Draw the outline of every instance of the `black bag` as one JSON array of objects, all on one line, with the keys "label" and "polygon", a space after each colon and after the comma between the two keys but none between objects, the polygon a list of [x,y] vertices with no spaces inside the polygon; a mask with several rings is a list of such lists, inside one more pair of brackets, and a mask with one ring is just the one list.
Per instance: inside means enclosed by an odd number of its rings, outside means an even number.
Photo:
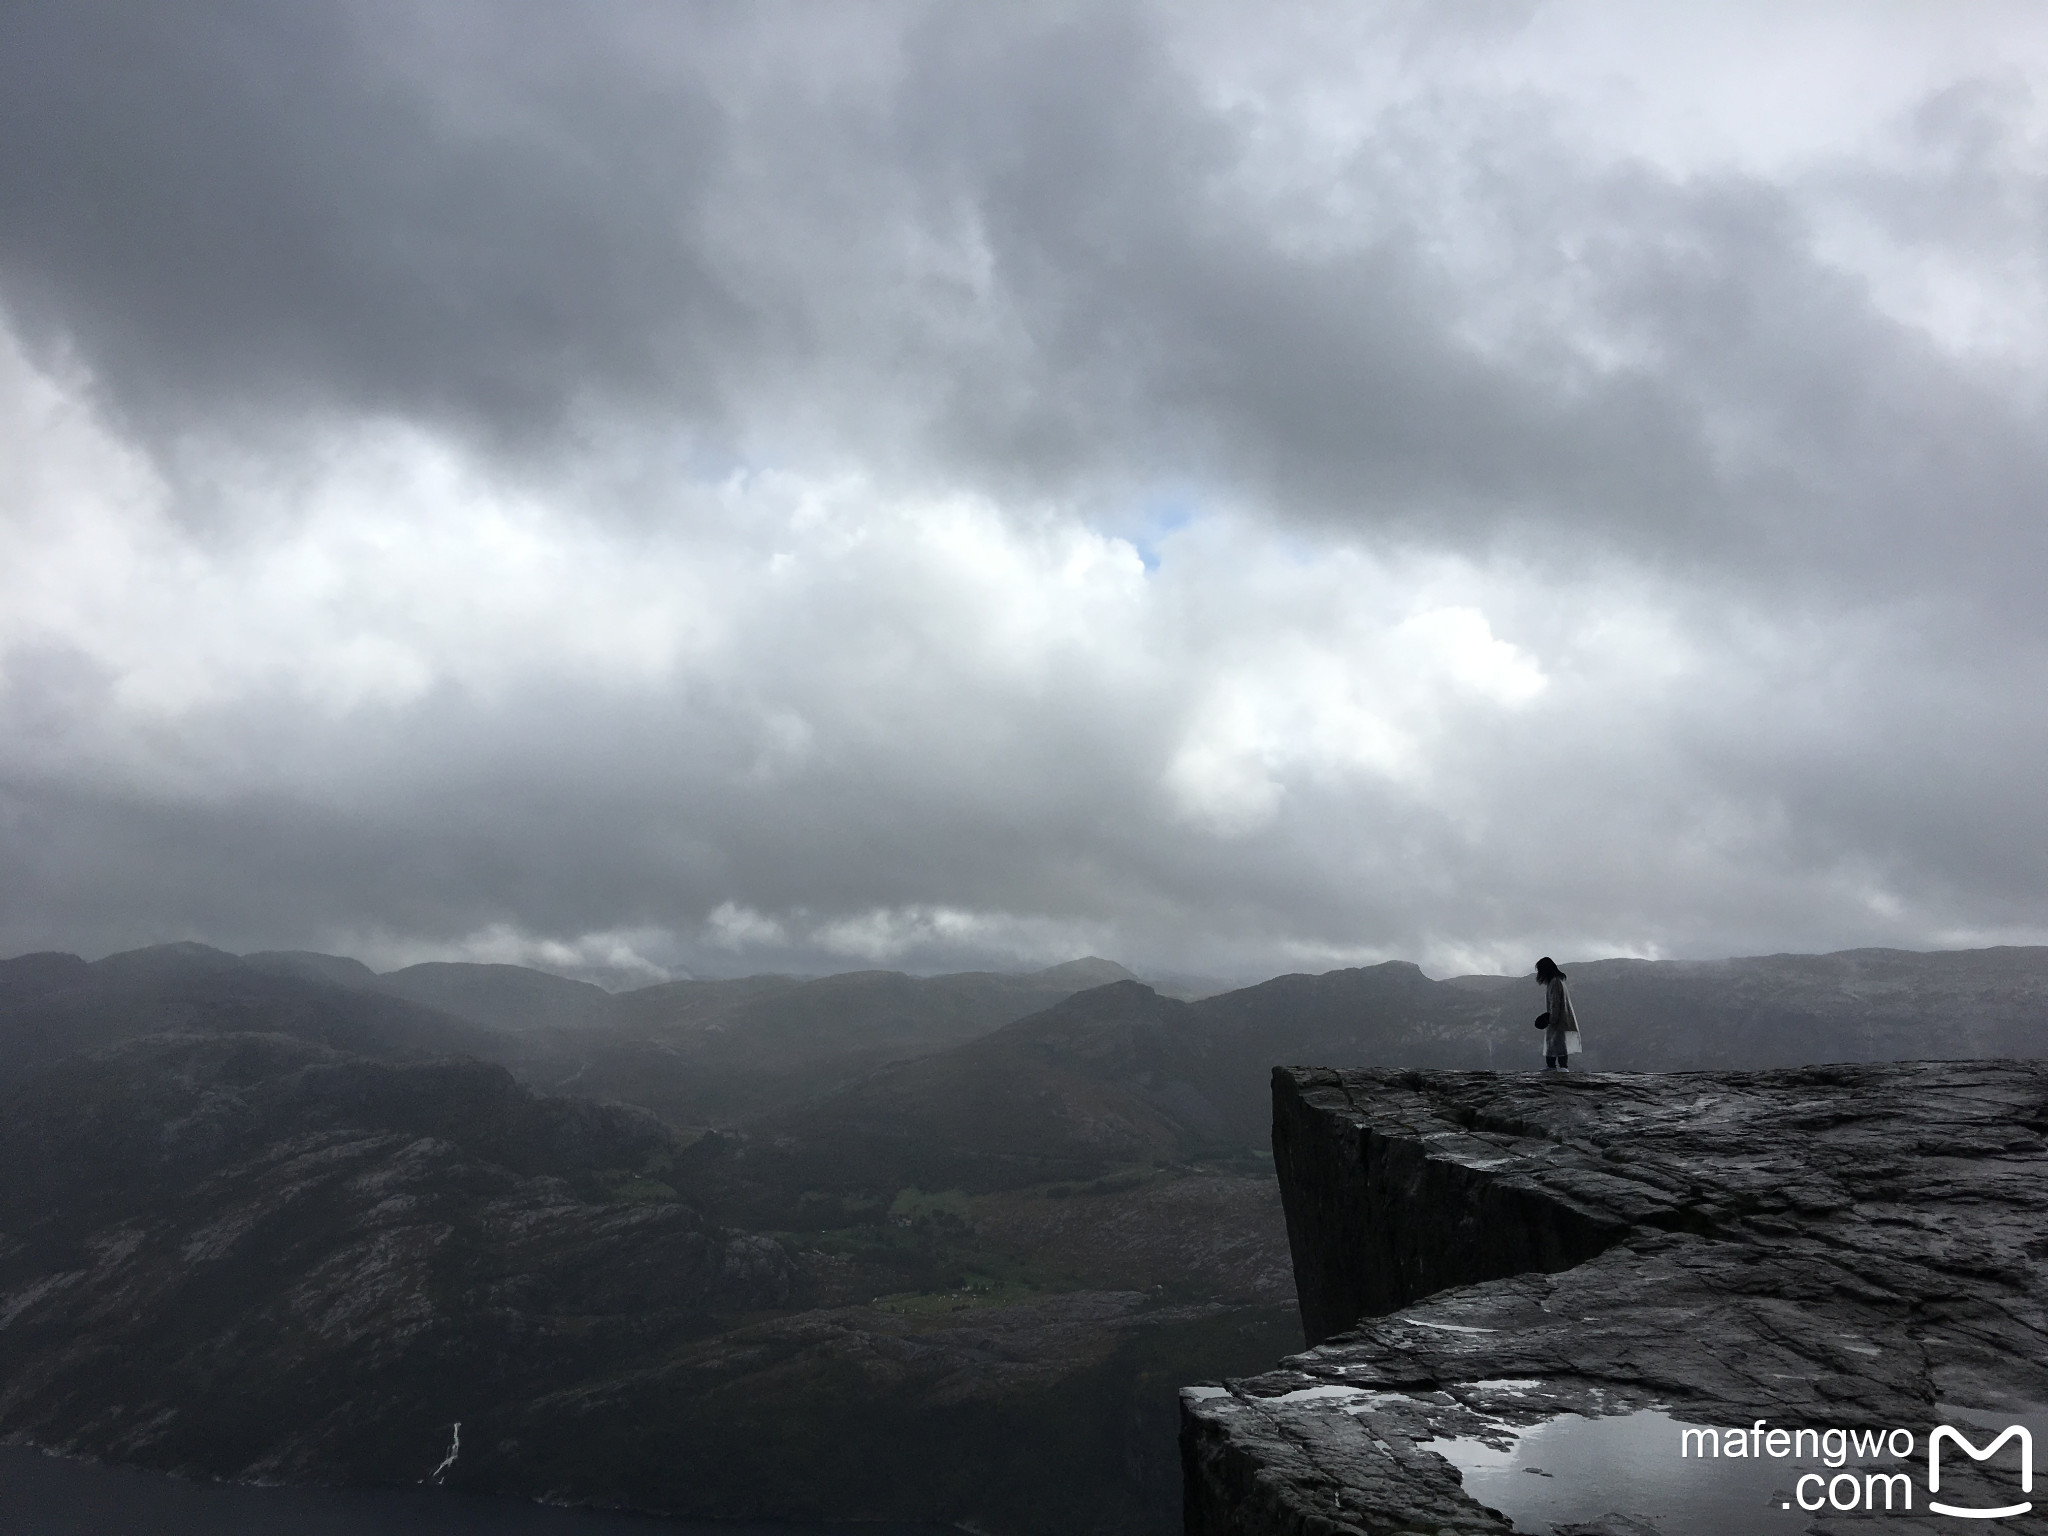
[{"label": "black bag", "polygon": [[1547,1011],[1535,1018],[1534,1027],[1540,1030],[1544,1030],[1548,1028],[1550,1020],[1550,1016]]}]

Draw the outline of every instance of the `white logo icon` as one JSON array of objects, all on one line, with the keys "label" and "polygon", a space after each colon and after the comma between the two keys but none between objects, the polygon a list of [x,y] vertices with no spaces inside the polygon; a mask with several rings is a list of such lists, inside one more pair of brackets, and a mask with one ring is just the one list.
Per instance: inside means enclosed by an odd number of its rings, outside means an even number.
[{"label": "white logo icon", "polygon": [[[1985,1448],[1981,1450],[1957,1430],[1947,1425],[1940,1425],[1934,1430],[1929,1439],[1928,1485],[1930,1494],[1940,1492],[1940,1447],[1944,1439],[1951,1440],[1975,1461],[1987,1461],[2009,1440],[2018,1437],[2021,1457],[2021,1491],[2031,1494],[2033,1469],[2030,1431],[2025,1426],[2011,1425]],[[1929,1510],[1945,1515],[1968,1518],[1993,1519],[2026,1514],[2032,1509],[2031,1501],[1990,1509],[1961,1508],[1930,1501]]]}]

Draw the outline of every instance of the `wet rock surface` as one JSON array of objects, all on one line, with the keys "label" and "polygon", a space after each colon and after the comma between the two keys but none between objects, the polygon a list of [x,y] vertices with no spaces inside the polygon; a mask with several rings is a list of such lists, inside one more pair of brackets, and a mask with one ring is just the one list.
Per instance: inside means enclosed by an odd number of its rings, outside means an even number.
[{"label": "wet rock surface", "polygon": [[[1511,1443],[1518,1430],[1566,1415],[1606,1416],[1659,1408],[1686,1425],[1909,1428],[1924,1441],[1947,1403],[2019,1412],[2048,1398],[2048,1068],[2034,1062],[1847,1065],[1749,1073],[1517,1075],[1280,1069],[1274,1074],[1275,1146],[1306,1332],[1321,1343],[1265,1375],[1184,1391],[1182,1444],[1189,1532],[1501,1532],[1518,1528],[1471,1496],[1433,1441]],[[1940,1495],[1959,1506],[1994,1507],[2016,1498],[2014,1469],[1951,1458]],[[1561,1529],[1660,1530],[1657,1512],[1588,1508]],[[1886,1529],[1957,1529],[1955,1520],[1926,1512],[1924,1487],[1914,1512],[1883,1515]],[[1828,1531],[1869,1519],[1791,1511],[1775,1529]],[[2043,1528],[2041,1508],[2000,1528]]]}]

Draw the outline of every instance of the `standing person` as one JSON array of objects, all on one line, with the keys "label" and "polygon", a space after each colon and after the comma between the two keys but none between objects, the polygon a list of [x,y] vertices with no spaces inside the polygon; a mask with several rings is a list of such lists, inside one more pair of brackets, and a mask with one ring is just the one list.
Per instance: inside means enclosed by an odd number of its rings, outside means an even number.
[{"label": "standing person", "polygon": [[1547,1016],[1545,1039],[1545,1070],[1568,1070],[1569,1045],[1577,1043],[1576,1037],[1568,1043],[1567,1036],[1577,1037],[1578,1026],[1566,985],[1566,974],[1551,957],[1545,956],[1536,963],[1535,978],[1546,990]]}]

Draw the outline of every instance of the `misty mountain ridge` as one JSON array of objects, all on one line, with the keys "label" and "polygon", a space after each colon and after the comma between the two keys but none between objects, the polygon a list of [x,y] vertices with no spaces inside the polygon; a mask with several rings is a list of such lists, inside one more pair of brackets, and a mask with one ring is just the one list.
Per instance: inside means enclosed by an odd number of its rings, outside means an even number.
[{"label": "misty mountain ridge", "polygon": [[[413,1482],[445,1455],[447,1423],[465,1422],[461,1486],[729,1517],[965,1519],[1026,1535],[1171,1529],[1173,1384],[1256,1369],[1299,1344],[1277,1195],[1266,1153],[1270,1072],[1278,1062],[1537,1069],[1539,991],[1528,978],[1431,978],[1407,962],[1295,976],[1186,1002],[1096,960],[1027,975],[879,973],[666,983],[620,995],[517,967],[431,965],[380,977],[339,958],[168,946],[91,961],[41,953],[0,964],[0,1307],[0,1373],[28,1387],[0,1407],[0,1432],[88,1454],[212,1475]],[[1711,962],[1567,961],[1594,1066],[1636,1070],[1913,1056],[2048,1055],[2048,948],[1922,954],[1880,950]]]},{"label": "misty mountain ridge", "polygon": [[200,1031],[256,1031],[285,1034],[328,1048],[380,1059],[414,1059],[445,1055],[497,1056],[504,1037],[497,1031],[374,989],[351,989],[320,978],[268,969],[204,945],[180,943],[113,955],[95,962],[43,951],[0,962],[0,1077],[19,1075],[49,1061],[152,1034]]},{"label": "misty mountain ridge", "polygon": [[[953,1050],[890,1066],[823,1098],[770,1112],[753,1126],[788,1170],[776,1176],[855,1198],[892,1180],[928,1187],[997,1188],[1015,1180],[1100,1178],[1121,1165],[1236,1157],[1266,1141],[1268,1075],[1275,1064],[1515,1070],[1540,1068],[1542,1038],[1531,1028],[1543,995],[1530,978],[1462,978],[1435,982],[1407,961],[1284,978],[1188,1004],[1130,981],[1092,989]],[[1904,1059],[2048,1056],[2048,947],[1933,953],[1878,950],[1704,962],[1592,961],[1567,966],[1587,1043],[1580,1070],[1661,1071]]]},{"label": "misty mountain ridge", "polygon": [[[1169,1081],[1192,1122],[1233,1121],[1198,1082],[1311,1056],[1338,1064],[1521,1068],[1538,1052],[1514,1027],[1542,1001],[1528,978],[1470,975],[1435,982],[1408,961],[1280,978],[1188,1001],[1147,985],[1120,964],[1092,957],[1028,973],[967,972],[921,977],[886,971],[674,981],[618,993],[526,967],[435,961],[379,975],[354,959],[306,952],[258,952],[245,957],[181,942],[115,954],[95,962],[47,951],[0,962],[0,1025],[20,1057],[98,1045],[160,1029],[264,1023],[325,1044],[375,1055],[465,1052],[504,1062],[542,1086],[635,1086],[637,1099],[700,1082],[766,1074],[799,1098],[990,1037],[981,1054],[1015,1052],[1031,1037],[1035,1062],[1068,1059],[1098,1075],[1117,1059],[1138,1079]],[[1966,951],[1857,950],[1702,961],[1567,961],[1591,1069],[1656,1070],[1797,1065],[1814,1061],[2037,1054],[2048,1034],[2048,947],[2003,947]],[[1070,997],[1113,988],[1084,1007],[1059,1009]],[[1339,1060],[1361,1050],[1387,1056],[1380,1062]]]},{"label": "misty mountain ridge", "polygon": [[259,952],[243,958],[201,944],[177,943],[119,953],[94,962],[47,952],[0,962],[0,1073],[157,1031],[205,1028],[278,1030],[315,1043],[387,1059],[458,1053],[497,1061],[534,1086],[643,1103],[681,1124],[723,1124],[782,1102],[810,1097],[895,1060],[939,1051],[1052,1005],[1083,987],[1131,975],[1116,963],[1092,957],[1033,973],[968,972],[932,978],[863,970],[828,977],[758,976],[728,981],[674,981],[620,993],[525,967],[434,961],[379,975],[353,959],[310,952]]},{"label": "misty mountain ridge", "polygon": [[[1276,1063],[1520,1070],[1538,1066],[1540,991],[1526,978],[1464,976],[1436,982],[1407,961],[1281,978],[1190,1002],[1162,995],[1110,961],[1091,959],[1028,974],[973,972],[923,978],[887,971],[664,983],[622,994],[520,967],[434,963],[379,976],[338,956],[262,953],[244,958],[184,943],[91,961],[44,953],[0,963],[0,1076],[153,1032],[256,1029],[386,1061],[464,1054],[498,1063],[538,1090],[633,1103],[682,1128],[722,1127],[749,1148],[705,1198],[734,1204],[750,1221],[797,1222],[786,1200],[805,1191],[850,1210],[908,1187],[981,1191],[1104,1177],[1119,1167],[1241,1157],[1265,1141],[1267,1074]],[[2048,948],[1927,953],[1875,949],[1709,961],[1578,960],[1566,964],[1588,1046],[1578,1065],[1595,1070],[1756,1068],[1836,1061],[2042,1055],[2048,1043]]]}]

